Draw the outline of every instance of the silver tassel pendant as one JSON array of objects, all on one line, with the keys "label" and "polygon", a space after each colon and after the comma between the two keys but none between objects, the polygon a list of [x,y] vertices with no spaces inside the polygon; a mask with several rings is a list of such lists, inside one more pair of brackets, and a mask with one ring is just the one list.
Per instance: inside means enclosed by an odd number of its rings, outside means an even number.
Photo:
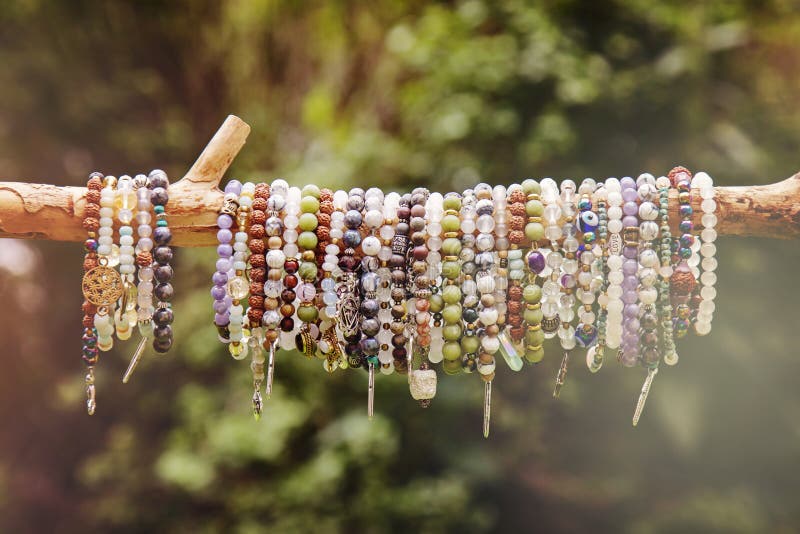
[{"label": "silver tassel pendant", "polygon": [[373,363],[369,363],[368,388],[368,403],[367,410],[369,419],[372,420],[374,413],[374,401],[375,379],[375,368]]},{"label": "silver tassel pendant", "polygon": [[641,390],[632,420],[632,425],[636,427],[643,411],[653,380],[658,372],[658,368],[650,368]]},{"label": "silver tassel pendant", "polygon": [[265,390],[267,398],[271,397],[274,376],[275,366],[275,360],[276,348],[278,341],[277,339],[272,343],[270,345],[269,356],[266,380],[266,385]]}]

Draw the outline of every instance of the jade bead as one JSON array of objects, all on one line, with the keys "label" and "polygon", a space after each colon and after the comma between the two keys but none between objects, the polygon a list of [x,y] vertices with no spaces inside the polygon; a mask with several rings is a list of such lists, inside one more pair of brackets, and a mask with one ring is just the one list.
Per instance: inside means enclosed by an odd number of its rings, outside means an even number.
[{"label": "jade bead", "polygon": [[527,215],[530,217],[541,217],[543,213],[543,205],[541,201],[537,200],[528,200],[525,206]]},{"label": "jade bead", "polygon": [[526,195],[533,194],[541,194],[541,186],[536,180],[532,179],[526,179],[521,184],[524,191]]},{"label": "jade bead", "polygon": [[462,312],[460,304],[449,304],[444,307],[442,313],[445,323],[450,324],[456,324],[460,321]]},{"label": "jade bead", "polygon": [[456,304],[460,303],[461,299],[461,292],[460,288],[456,285],[449,285],[445,286],[442,292],[442,298],[446,304]]},{"label": "jade bead", "polygon": [[533,346],[538,346],[543,344],[545,339],[543,330],[539,329],[540,330],[526,330],[525,335],[525,341],[526,345]]},{"label": "jade bead", "polygon": [[320,187],[310,184],[303,187],[301,193],[302,197],[310,196],[319,199],[321,195]]},{"label": "jade bead", "polygon": [[480,347],[480,343],[479,339],[475,336],[464,336],[461,340],[461,347],[464,353],[469,354],[478,352]]},{"label": "jade bead", "polygon": [[525,359],[530,363],[537,363],[541,362],[544,356],[544,349],[540,348],[535,350],[526,349],[525,354]]},{"label": "jade bead", "polygon": [[317,273],[317,268],[315,263],[311,262],[303,262],[300,266],[298,272],[302,280],[315,280]]},{"label": "jade bead", "polygon": [[444,210],[454,210],[458,211],[461,207],[461,198],[456,195],[445,195],[443,202],[443,206]]},{"label": "jade bead", "polygon": [[310,231],[304,231],[299,235],[297,243],[301,250],[313,250],[316,248],[318,241],[317,237],[315,233]]},{"label": "jade bead", "polygon": [[429,311],[432,313],[440,313],[444,306],[444,300],[441,294],[434,294],[429,297]]},{"label": "jade bead", "polygon": [[446,278],[450,280],[456,280],[459,276],[461,270],[458,261],[447,261],[442,264],[442,275]]},{"label": "jade bead", "polygon": [[541,300],[542,292],[541,287],[535,284],[529,284],[524,287],[523,292],[523,298],[525,302],[533,304],[537,303]]},{"label": "jade bead", "polygon": [[460,358],[462,353],[460,343],[453,341],[449,341],[444,343],[442,347],[442,353],[443,357],[446,362],[457,362]]},{"label": "jade bead", "polygon": [[318,199],[312,196],[304,196],[301,200],[300,204],[300,208],[303,213],[315,213],[319,210],[320,204]]},{"label": "jade bead", "polygon": [[316,215],[312,213],[304,213],[300,215],[298,221],[298,225],[301,231],[313,232],[317,228],[318,224],[318,220]]},{"label": "jade bead", "polygon": [[448,214],[443,217],[440,224],[444,233],[453,232],[458,232],[460,228],[460,220],[458,216],[452,214]]},{"label": "jade bead", "polygon": [[304,322],[315,322],[318,317],[318,310],[316,306],[310,305],[312,306],[299,306],[297,309],[297,315],[300,320]]},{"label": "jade bead", "polygon": [[460,324],[448,324],[443,327],[442,332],[444,340],[449,341],[458,341],[461,337],[462,329]]},{"label": "jade bead", "polygon": [[457,238],[446,238],[442,244],[442,253],[446,256],[458,256],[462,249],[462,245],[461,241]]},{"label": "jade bead", "polygon": [[542,322],[543,316],[542,310],[540,309],[525,309],[523,315],[523,319],[529,324],[539,324]]},{"label": "jade bead", "polygon": [[462,368],[460,360],[451,361],[445,360],[442,364],[442,368],[446,375],[455,375],[459,374],[462,370]]},{"label": "jade bead", "polygon": [[525,234],[528,239],[535,242],[540,241],[544,238],[544,226],[540,223],[528,223],[525,227]]}]

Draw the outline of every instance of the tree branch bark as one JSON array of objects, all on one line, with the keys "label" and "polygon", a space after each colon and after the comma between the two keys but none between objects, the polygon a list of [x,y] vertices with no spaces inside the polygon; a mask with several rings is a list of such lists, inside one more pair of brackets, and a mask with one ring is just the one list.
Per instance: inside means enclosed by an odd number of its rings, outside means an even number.
[{"label": "tree branch bark", "polygon": [[[170,186],[167,210],[175,246],[216,246],[216,219],[223,195],[218,186],[223,175],[245,143],[251,128],[239,118],[231,115],[225,121],[184,177]],[[86,233],[81,224],[83,218],[85,187],[63,187],[41,184],[14,182],[0,182],[0,237],[70,241],[84,241]],[[759,186],[716,187],[716,195],[718,223],[716,228],[720,235],[750,236],[787,239],[800,237],[800,171],[793,176],[775,184]],[[670,218],[675,227],[680,219],[677,214],[677,194],[673,191],[670,198]],[[694,195],[696,228],[700,223],[700,195]]]}]

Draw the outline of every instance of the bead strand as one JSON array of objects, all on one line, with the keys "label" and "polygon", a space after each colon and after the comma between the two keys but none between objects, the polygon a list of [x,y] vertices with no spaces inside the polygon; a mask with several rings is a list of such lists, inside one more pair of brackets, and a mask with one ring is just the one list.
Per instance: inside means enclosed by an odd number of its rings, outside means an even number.
[{"label": "bead strand", "polygon": [[173,343],[173,333],[171,325],[174,318],[170,303],[174,295],[174,291],[171,281],[173,274],[171,264],[173,253],[169,245],[172,238],[167,219],[166,208],[169,198],[167,191],[169,184],[168,178],[165,172],[160,170],[153,170],[150,174],[150,199],[156,217],[156,226],[153,232],[153,239],[155,247],[153,251],[153,276],[157,284],[154,289],[154,295],[159,304],[153,315],[154,330],[153,349],[159,353],[165,353],[169,351]]},{"label": "bead strand", "polygon": [[462,369],[466,372],[472,372],[476,370],[480,341],[477,335],[477,324],[478,316],[477,307],[479,302],[478,293],[475,277],[477,270],[475,246],[476,214],[476,204],[477,200],[473,190],[467,188],[462,197],[462,203],[460,211],[461,227],[461,241],[462,245],[460,253],[461,267],[461,293],[462,327],[461,345],[462,349]]},{"label": "bead strand", "polygon": [[[113,222],[116,179],[114,176],[104,176],[100,200],[98,239],[98,255],[100,264],[113,269],[118,263],[118,249],[113,243]],[[115,312],[115,303],[111,303],[98,309],[94,318],[94,325],[98,336],[97,346],[100,351],[109,351],[113,346],[113,339],[115,324],[112,318]]]},{"label": "bead strand", "polygon": [[715,242],[717,235],[715,228],[717,223],[715,195],[712,178],[706,172],[697,172],[692,181],[692,187],[698,189],[702,199],[701,208],[703,214],[701,220],[703,228],[700,234],[702,244],[699,249],[699,253],[702,258],[701,265],[703,271],[700,277],[701,288],[700,293],[701,300],[695,317],[694,330],[697,335],[704,336],[711,332],[711,325],[715,308],[714,301],[716,294],[715,284],[717,277],[716,273],[717,261],[715,257],[716,249]]},{"label": "bead strand", "polygon": [[462,203],[461,197],[458,193],[450,192],[443,197],[443,203],[444,215],[442,219],[442,228],[444,239],[442,246],[443,262],[441,272],[442,277],[441,302],[436,304],[432,303],[431,309],[436,313],[441,313],[442,321],[442,334],[443,344],[442,348],[443,360],[442,366],[445,373],[452,375],[461,372],[461,363],[462,349],[459,341],[463,332],[461,324],[462,316],[461,299],[462,295],[458,281],[461,275],[460,255],[462,244],[459,238],[459,232],[461,224],[459,213]]},{"label": "bead strand", "polygon": [[[87,232],[87,239],[84,243],[85,254],[83,264],[84,277],[99,265],[97,252],[99,246],[98,239],[101,192],[104,176],[98,172],[93,172],[89,177],[87,184],[86,202],[84,210],[85,214],[82,226]],[[87,368],[87,373],[84,378],[85,386],[87,414],[94,415],[96,408],[94,369],[99,360],[98,337],[94,319],[97,309],[97,305],[91,302],[85,294],[81,309],[83,314],[82,323],[83,332],[82,337],[82,359]]]},{"label": "bead strand", "polygon": [[120,300],[120,304],[115,313],[115,329],[117,338],[122,341],[129,339],[133,332],[133,327],[136,323],[136,301],[134,243],[132,223],[133,219],[133,210],[136,205],[136,195],[133,185],[133,179],[125,174],[118,179],[115,201],[115,206],[119,223],[119,270],[123,284],[123,294]]},{"label": "bead strand", "polygon": [[653,241],[659,236],[659,225],[655,222],[659,215],[659,209],[653,201],[658,197],[653,175],[646,173],[640,175],[636,180],[638,197],[640,202],[638,210],[639,224],[639,247],[638,298],[641,306],[639,322],[640,361],[643,366],[649,369],[657,367],[660,360],[660,354],[658,344],[659,338],[657,330],[659,324],[656,305],[658,301],[658,273],[657,269],[661,264],[657,253],[653,248]]},{"label": "bead strand", "polygon": [[246,337],[245,326],[249,326],[249,322],[245,323],[245,316],[243,304],[249,293],[249,284],[246,277],[248,250],[248,235],[247,231],[252,211],[255,189],[255,185],[251,182],[247,182],[242,185],[238,200],[238,208],[236,214],[237,230],[234,235],[232,261],[231,265],[232,271],[228,275],[229,280],[227,288],[232,301],[230,309],[230,322],[228,326],[230,337],[229,352],[234,359],[241,360],[245,359],[249,352],[249,347]]},{"label": "bead strand", "polygon": [[624,303],[622,299],[623,292],[622,285],[624,279],[623,268],[623,243],[621,233],[623,229],[622,220],[623,214],[622,207],[623,203],[620,180],[613,178],[608,178],[605,182],[608,200],[608,232],[606,265],[608,269],[606,295],[608,300],[607,306],[606,346],[611,349],[619,349],[621,342]]},{"label": "bead strand", "polygon": [[637,364],[639,357],[638,336],[640,310],[637,289],[639,281],[637,275],[639,267],[638,258],[639,233],[638,218],[638,205],[636,201],[638,197],[635,181],[629,177],[625,177],[620,181],[623,200],[623,255],[624,259],[622,269],[624,277],[622,284],[623,290],[622,300],[624,304],[622,341],[620,349],[620,362],[627,367],[631,367]]}]

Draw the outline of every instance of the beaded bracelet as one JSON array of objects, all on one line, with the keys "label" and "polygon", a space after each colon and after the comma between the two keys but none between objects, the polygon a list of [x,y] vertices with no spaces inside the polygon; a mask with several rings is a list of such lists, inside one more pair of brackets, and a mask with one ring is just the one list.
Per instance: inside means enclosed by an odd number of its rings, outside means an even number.
[{"label": "beaded bracelet", "polygon": [[672,313],[672,306],[670,300],[670,278],[672,274],[671,258],[672,242],[672,236],[669,224],[669,214],[668,210],[670,182],[669,178],[662,176],[656,180],[656,186],[658,193],[660,224],[660,266],[659,271],[660,281],[658,289],[659,293],[658,311],[661,324],[661,342],[663,353],[663,361],[668,365],[675,365],[679,359],[675,349],[675,342],[673,334]]},{"label": "beaded bracelet", "polygon": [[698,307],[698,311],[695,317],[694,328],[695,333],[702,336],[710,333],[714,309],[715,311],[714,301],[716,294],[715,290],[717,261],[715,257],[716,249],[714,242],[717,236],[715,228],[717,221],[716,211],[715,192],[712,179],[706,172],[698,172],[692,179],[692,187],[698,189],[702,199],[701,208],[703,214],[701,220],[703,228],[700,234],[702,243],[699,248],[699,252],[702,259],[701,264],[703,272],[700,278],[701,285],[700,294],[701,299]]},{"label": "beaded bracelet", "polygon": [[667,176],[678,192],[680,222],[679,227],[681,233],[680,238],[673,241],[672,248],[673,273],[670,278],[670,290],[673,307],[673,320],[674,336],[681,339],[688,333],[691,315],[690,298],[697,285],[697,279],[687,261],[692,255],[691,247],[695,240],[692,234],[693,228],[692,218],[693,214],[691,190],[691,174],[685,167],[674,167]]},{"label": "beaded bracelet", "polygon": [[526,196],[525,209],[526,218],[525,235],[530,242],[529,250],[525,258],[524,266],[527,270],[527,279],[524,285],[522,297],[525,304],[525,309],[523,313],[525,352],[525,360],[529,363],[540,363],[544,357],[542,324],[543,316],[541,305],[541,288],[537,283],[537,277],[545,268],[545,257],[539,249],[540,243],[545,237],[545,230],[543,224],[544,206],[541,200],[541,185],[533,179],[525,179],[521,185]]},{"label": "beaded bracelet", "polygon": [[564,354],[556,378],[553,397],[558,398],[565,381],[568,367],[570,352],[576,345],[575,327],[571,324],[575,317],[575,288],[577,284],[577,274],[579,267],[577,255],[580,244],[577,238],[577,189],[573,180],[563,180],[560,185],[560,198],[563,221],[562,232],[564,239],[562,243],[563,259],[560,266],[560,296],[558,300],[558,317],[560,324],[557,332],[560,344]]},{"label": "beaded bracelet", "polygon": [[131,337],[136,320],[135,309],[136,301],[133,297],[136,291],[134,281],[135,268],[134,261],[133,230],[131,225],[133,221],[133,210],[136,205],[136,194],[133,187],[133,180],[130,176],[124,175],[118,179],[115,200],[115,205],[119,222],[119,270],[123,285],[123,292],[120,300],[120,304],[114,314],[115,332],[118,339],[124,341]]},{"label": "beaded bracelet", "polygon": [[578,323],[575,332],[576,343],[581,347],[589,349],[595,345],[597,341],[596,315],[592,309],[596,299],[595,293],[599,286],[597,282],[602,272],[599,266],[601,261],[602,251],[597,245],[597,232],[599,224],[599,217],[591,200],[597,188],[595,180],[586,177],[582,182],[578,190],[580,197],[578,204],[579,212],[578,225],[581,235],[582,242],[579,246],[578,257],[580,263],[576,281],[577,285],[576,295],[579,304]]},{"label": "beaded bracelet", "polygon": [[158,306],[153,315],[153,347],[156,352],[167,353],[173,344],[173,335],[171,324],[174,318],[170,303],[174,295],[174,291],[171,281],[173,274],[171,264],[173,253],[169,245],[172,238],[165,211],[165,207],[169,199],[167,191],[169,184],[167,174],[160,170],[155,170],[150,173],[150,199],[156,218],[156,226],[153,232],[153,239],[154,243],[153,256],[155,262],[153,266],[153,276],[157,284],[154,289],[154,295],[158,302]]},{"label": "beaded bracelet", "polygon": [[[341,250],[339,244],[341,240],[341,226],[338,233],[334,236],[334,215],[343,213],[335,207],[335,195],[330,189],[321,189],[319,223],[317,231],[319,241],[318,248],[320,252],[318,260],[321,266],[322,275],[320,279],[321,305],[321,319],[320,328],[322,332],[319,340],[318,347],[325,360],[323,365],[327,372],[332,373],[345,363],[336,331],[337,321],[337,279],[342,275],[338,263]],[[343,220],[339,219],[339,225],[343,224]]]},{"label": "beaded bracelet", "polygon": [[[341,278],[337,286],[337,292],[339,299],[337,305],[337,328],[341,334],[344,341],[345,363],[347,367],[357,368],[361,366],[359,350],[359,343],[361,336],[359,328],[360,323],[359,312],[360,305],[359,292],[359,283],[356,272],[360,264],[360,259],[355,256],[355,250],[345,242],[345,234],[349,235],[346,242],[352,243],[354,239],[358,245],[360,241],[360,235],[357,230],[353,233],[346,221],[349,210],[348,206],[349,196],[347,192],[337,191],[334,195],[334,205],[335,211],[332,217],[332,238],[341,242],[340,246],[343,250],[339,257],[339,267],[342,272]],[[360,211],[350,217],[350,224],[360,224],[355,217],[360,215]]]},{"label": "beaded bracelet", "polygon": [[622,232],[623,203],[620,180],[614,178],[608,178],[605,182],[608,200],[608,222],[607,257],[606,262],[608,270],[606,295],[608,300],[606,307],[607,311],[606,346],[611,349],[619,349],[622,336],[622,321],[624,304],[622,300],[623,291],[622,286],[624,275],[622,271],[624,259],[622,255],[623,251]]},{"label": "beaded bracelet", "polygon": [[639,265],[637,260],[639,239],[637,192],[635,181],[629,177],[625,177],[620,181],[623,200],[623,255],[624,259],[622,268],[624,277],[622,285],[623,289],[622,298],[624,305],[622,342],[620,348],[620,362],[627,367],[631,367],[637,364],[639,356],[639,350],[638,346],[639,312],[638,296],[637,289],[639,281],[637,276]]},{"label": "beaded bracelet", "polygon": [[[265,267],[266,271],[263,275],[264,311],[261,321],[264,332],[263,348],[269,353],[265,390],[267,397],[271,396],[274,377],[276,352],[279,339],[281,316],[279,312],[281,294],[283,290],[283,277],[286,258],[283,249],[283,241],[284,225],[280,216],[286,204],[285,196],[287,192],[284,183],[280,180],[274,180],[270,187],[266,205],[265,214],[266,218],[264,223],[266,247],[264,252],[265,256]],[[260,281],[262,274],[261,270],[251,271],[250,276],[251,283]]]},{"label": "beaded bracelet", "polygon": [[499,351],[509,368],[516,372],[522,368],[523,363],[506,329],[508,313],[509,265],[508,253],[510,245],[507,206],[507,190],[504,186],[500,185],[493,188],[492,195],[494,206],[493,216],[494,220],[495,252],[495,267],[493,275],[495,280],[495,290],[494,294],[495,304],[498,314],[497,324],[499,333],[497,337],[500,344]]},{"label": "beaded bracelet", "polygon": [[94,318],[99,306],[106,306],[116,298],[113,283],[115,279],[107,269],[96,270],[100,265],[97,252],[99,246],[98,239],[101,192],[104,177],[101,173],[93,172],[89,177],[87,184],[86,203],[84,213],[83,227],[87,232],[87,239],[84,244],[85,253],[83,267],[82,289],[84,300],[81,307],[83,314],[82,359],[87,368],[85,380],[87,414],[93,415],[96,408],[96,393],[94,377],[94,367],[99,359],[98,338]]},{"label": "beaded bracelet", "polygon": [[153,327],[152,317],[155,311],[153,303],[153,260],[152,256],[153,242],[152,238],[151,213],[152,205],[150,201],[149,177],[143,174],[139,174],[134,178],[133,185],[137,201],[136,205],[137,240],[135,248],[135,262],[138,269],[137,275],[138,279],[136,302],[138,306],[137,317],[140,340],[123,377],[123,383],[127,383],[140,360],[148,340],[153,337]]},{"label": "beaded bracelet", "polygon": [[286,204],[283,222],[284,226],[283,236],[284,270],[283,289],[281,293],[282,304],[280,310],[282,317],[280,325],[281,331],[279,335],[280,347],[287,351],[296,348],[296,336],[299,331],[299,327],[295,320],[297,295],[296,290],[299,284],[298,272],[300,265],[298,254],[299,250],[297,243],[299,235],[297,230],[299,222],[301,191],[296,187],[289,187],[284,180],[276,180],[273,184],[272,193],[285,192]]},{"label": "beaded bracelet", "polygon": [[433,364],[439,364],[443,359],[442,349],[444,342],[442,337],[441,322],[442,301],[440,293],[442,258],[443,234],[442,219],[444,215],[444,198],[439,192],[433,192],[429,196],[425,206],[427,222],[426,227],[427,238],[426,245],[428,250],[427,261],[430,296],[428,300],[428,311],[431,315],[430,342],[428,353],[428,361]]},{"label": "beaded bracelet", "polygon": [[379,276],[377,272],[380,266],[380,262],[377,257],[380,251],[381,244],[376,232],[383,222],[383,217],[379,209],[382,203],[382,194],[376,195],[376,190],[372,189],[364,197],[365,203],[363,220],[368,230],[368,234],[361,240],[361,248],[364,255],[361,262],[361,269],[362,273],[360,279],[361,294],[360,313],[361,320],[360,325],[361,338],[359,342],[359,350],[374,378],[374,369],[380,365],[378,355],[380,351],[380,343],[377,338],[382,326],[378,317],[380,306],[377,296],[377,291],[380,284]]},{"label": "beaded bracelet", "polygon": [[395,225],[397,221],[397,210],[401,196],[394,191],[385,196],[382,208],[383,224],[380,229],[381,247],[378,256],[381,262],[381,266],[379,270],[380,285],[377,295],[380,306],[378,317],[381,323],[381,330],[378,336],[380,344],[379,360],[381,364],[381,373],[390,374],[395,371],[392,340],[393,334],[391,329],[392,317],[391,295],[392,291],[392,270],[389,265],[393,255],[392,244],[395,233]]},{"label": "beaded bracelet", "polygon": [[251,214],[246,232],[249,238],[247,244],[250,254],[247,259],[247,263],[250,267],[249,272],[249,288],[248,307],[246,313],[250,334],[248,341],[253,379],[252,411],[256,420],[260,419],[263,407],[263,400],[261,394],[261,386],[266,377],[265,368],[266,357],[261,349],[265,342],[264,332],[262,325],[266,307],[266,295],[264,291],[264,287],[266,272],[266,257],[264,240],[267,235],[266,226],[266,212],[270,195],[269,185],[262,183],[257,183],[254,188]]},{"label": "beaded bracelet", "polygon": [[461,359],[462,351],[460,341],[462,333],[461,321],[462,317],[461,302],[461,290],[458,283],[461,273],[461,265],[459,260],[462,244],[458,236],[461,223],[458,215],[461,208],[461,196],[457,193],[452,192],[446,194],[443,199],[444,215],[442,219],[442,228],[444,239],[442,246],[443,261],[441,271],[442,278],[441,297],[440,305],[430,307],[436,313],[441,313],[443,346],[442,347],[443,360],[442,367],[444,372],[448,374],[457,374],[461,369]]},{"label": "beaded bracelet", "polygon": [[477,307],[479,303],[478,292],[475,277],[477,271],[475,246],[476,214],[476,204],[477,200],[473,190],[467,188],[462,197],[462,203],[460,211],[461,245],[460,257],[461,267],[461,301],[462,319],[461,323],[462,331],[461,341],[462,355],[462,370],[471,373],[477,369],[477,359],[480,346],[480,341],[477,335],[477,324],[478,316]]},{"label": "beaded bracelet", "polygon": [[238,361],[246,358],[249,352],[245,329],[245,316],[243,304],[249,293],[249,283],[246,276],[247,262],[249,249],[247,245],[249,237],[247,231],[252,211],[255,189],[255,185],[251,182],[243,183],[238,198],[238,207],[236,213],[236,231],[233,236],[233,251],[227,286],[228,293],[231,298],[231,305],[229,311],[229,323],[228,327],[230,343],[228,349],[231,356]]},{"label": "beaded bracelet", "polygon": [[541,302],[542,318],[541,325],[545,339],[552,339],[559,330],[560,322],[558,315],[558,307],[561,289],[559,278],[563,258],[559,244],[562,234],[560,223],[562,215],[558,186],[552,178],[545,178],[540,181],[541,192],[540,197],[544,205],[543,216],[545,224],[545,239],[551,242],[549,248],[540,250],[545,258],[545,268],[538,274],[545,279],[541,286],[542,291]]},{"label": "beaded bracelet", "polygon": [[606,274],[608,270],[608,251],[607,247],[608,237],[608,215],[607,211],[608,197],[608,191],[604,183],[599,183],[595,193],[597,201],[597,234],[596,249],[600,252],[596,252],[599,272],[602,277],[597,297],[598,308],[597,326],[596,330],[597,334],[596,343],[591,346],[587,352],[586,360],[587,366],[592,373],[599,371],[603,363],[606,343],[608,311],[607,307],[609,300],[607,293],[609,283]]},{"label": "beaded bracelet", "polygon": [[232,229],[238,206],[238,197],[241,190],[241,183],[236,180],[232,180],[225,185],[223,201],[217,220],[218,231],[217,236],[218,240],[216,270],[212,277],[212,284],[211,295],[214,300],[213,306],[215,314],[214,321],[220,341],[226,343],[230,342],[229,324],[230,320],[230,308],[232,304],[232,300],[227,290],[229,275],[232,269],[231,260],[233,253],[233,248],[231,244],[233,237]]},{"label": "beaded bracelet", "polygon": [[513,343],[518,344],[523,342],[525,334],[522,309],[523,295],[522,281],[524,277],[524,267],[523,252],[520,247],[524,244],[525,212],[525,194],[521,186],[513,183],[507,190],[507,204],[510,215],[508,236],[510,247],[507,253],[509,285],[507,295],[507,326],[506,330]]},{"label": "beaded bracelet", "polygon": [[315,305],[317,274],[317,267],[315,262],[318,239],[316,233],[318,225],[318,214],[320,206],[320,189],[312,185],[307,185],[301,190],[300,215],[298,222],[298,228],[300,232],[297,241],[301,261],[298,272],[300,279],[300,283],[296,290],[299,301],[297,308],[297,317],[301,321],[300,332],[295,336],[297,349],[307,357],[313,357],[316,350],[316,341],[319,337],[319,330],[317,324],[319,313]]},{"label": "beaded bracelet", "polygon": [[120,282],[120,293],[110,302],[100,307],[94,317],[94,325],[98,337],[97,346],[100,351],[109,351],[113,346],[113,338],[115,325],[112,319],[115,313],[116,302],[123,292],[122,280],[114,268],[118,265],[119,257],[118,248],[113,242],[113,223],[115,190],[117,179],[113,176],[104,176],[103,181],[103,187],[100,192],[100,201],[98,239],[98,260],[101,266],[108,267],[110,271],[103,271],[105,277]]}]

